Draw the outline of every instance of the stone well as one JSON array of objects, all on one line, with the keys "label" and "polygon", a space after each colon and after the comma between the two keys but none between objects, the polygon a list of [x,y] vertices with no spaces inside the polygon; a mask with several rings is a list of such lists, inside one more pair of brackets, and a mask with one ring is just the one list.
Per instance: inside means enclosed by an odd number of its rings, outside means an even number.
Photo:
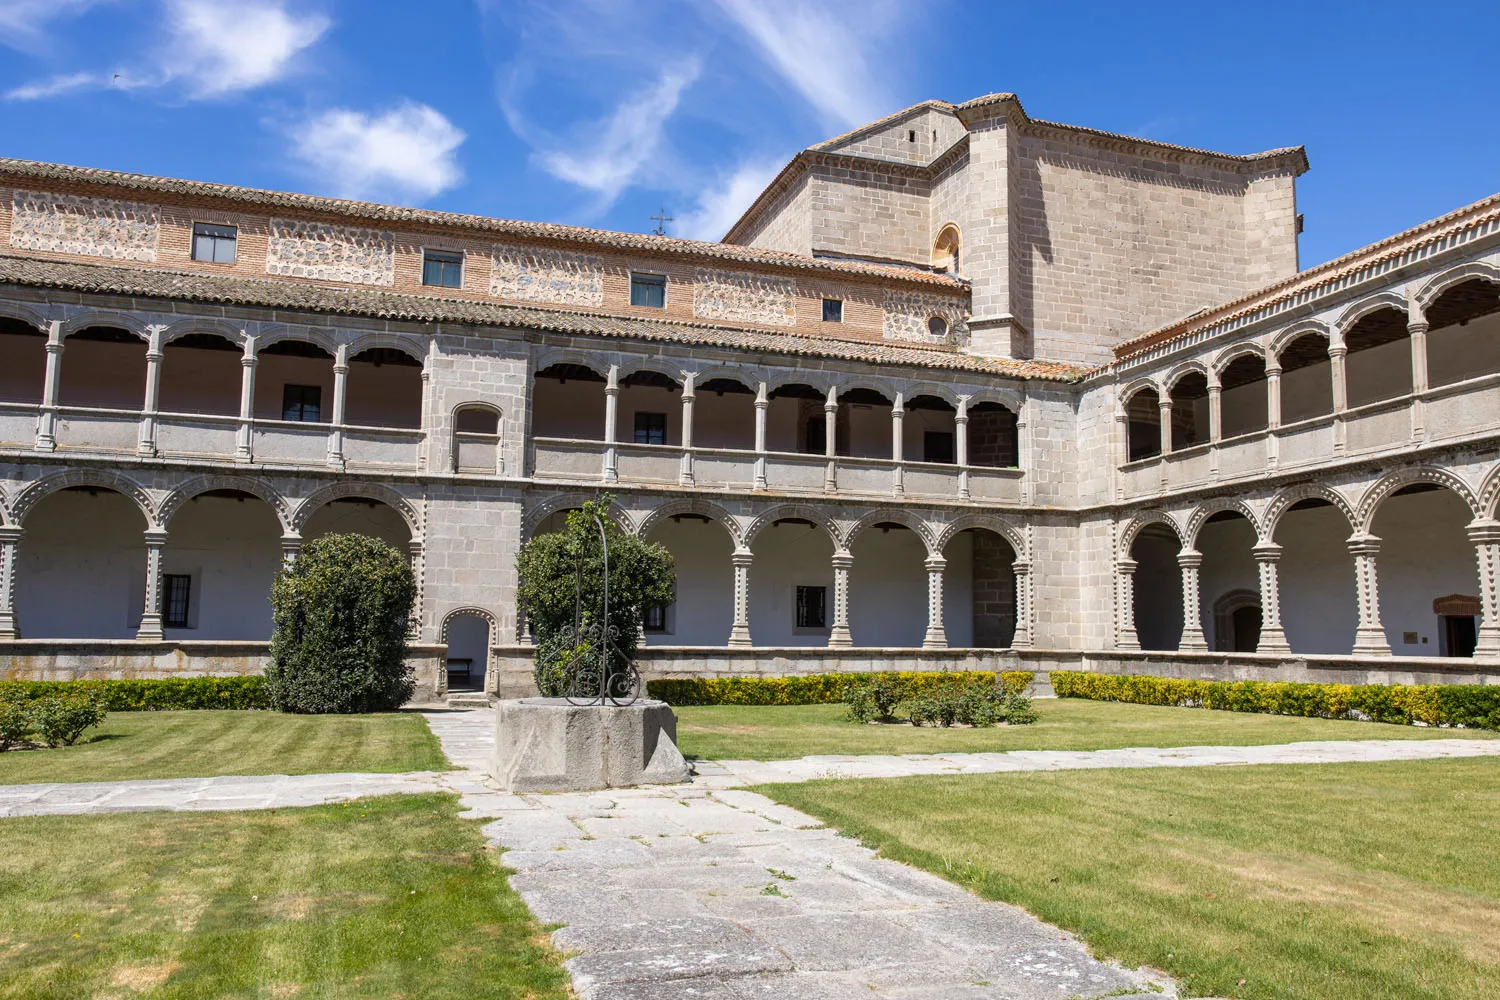
[{"label": "stone well", "polygon": [[503,789],[516,792],[579,791],[650,784],[669,784],[687,780],[688,767],[675,742],[676,716],[664,701],[642,700],[626,706],[572,705],[567,699],[534,697],[498,702],[496,750],[489,771]]}]

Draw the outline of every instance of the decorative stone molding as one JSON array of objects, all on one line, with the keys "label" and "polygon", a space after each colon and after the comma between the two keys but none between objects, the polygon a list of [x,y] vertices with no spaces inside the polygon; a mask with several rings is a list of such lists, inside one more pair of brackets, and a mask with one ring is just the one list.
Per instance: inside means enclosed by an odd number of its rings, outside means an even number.
[{"label": "decorative stone molding", "polygon": [[73,254],[136,262],[156,262],[161,210],[155,205],[82,196],[36,192],[17,189],[12,192],[11,246],[18,249]]},{"label": "decorative stone molding", "polygon": [[694,274],[694,314],[697,318],[778,326],[792,326],[796,323],[795,306],[796,286],[794,280],[752,273],[696,268]]},{"label": "decorative stone molding", "polygon": [[395,270],[394,261],[395,237],[391,232],[305,221],[272,218],[269,228],[266,269],[268,274],[284,276],[385,286],[393,286]]},{"label": "decorative stone molding", "polygon": [[603,305],[604,271],[602,259],[596,256],[553,249],[507,244],[496,244],[492,246],[492,266],[489,293],[493,296],[506,299],[564,305],[598,307]]},{"label": "decorative stone molding", "polygon": [[[968,312],[962,300],[926,293],[895,290],[886,290],[882,333],[883,339],[926,344],[961,344],[967,340]],[[947,326],[942,336],[935,336],[929,328],[929,322],[934,316],[941,317]]]},{"label": "decorative stone molding", "polygon": [[496,642],[498,622],[496,615],[487,609],[475,606],[464,606],[455,609],[446,614],[442,620],[440,630],[440,641],[445,644],[449,642],[449,633],[452,622],[458,617],[464,615],[470,615],[478,617],[486,622],[490,631],[491,645]]},{"label": "decorative stone molding", "polygon": [[652,531],[665,519],[682,514],[692,514],[708,518],[725,528],[736,550],[743,545],[743,535],[738,521],[723,508],[707,500],[695,499],[680,499],[669,501],[654,509],[642,519],[636,534],[643,540],[647,539]]}]

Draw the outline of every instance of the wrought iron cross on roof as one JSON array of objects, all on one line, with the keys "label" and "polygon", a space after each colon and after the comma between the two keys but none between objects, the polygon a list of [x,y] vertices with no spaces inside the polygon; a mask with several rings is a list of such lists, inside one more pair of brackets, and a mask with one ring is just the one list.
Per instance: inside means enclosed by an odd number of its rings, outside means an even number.
[{"label": "wrought iron cross on roof", "polygon": [[675,221],[674,217],[665,215],[665,208],[663,204],[659,209],[659,214],[653,215],[649,217],[652,221],[656,222],[656,226],[651,231],[653,235],[663,236],[666,235],[665,224],[671,222]]}]

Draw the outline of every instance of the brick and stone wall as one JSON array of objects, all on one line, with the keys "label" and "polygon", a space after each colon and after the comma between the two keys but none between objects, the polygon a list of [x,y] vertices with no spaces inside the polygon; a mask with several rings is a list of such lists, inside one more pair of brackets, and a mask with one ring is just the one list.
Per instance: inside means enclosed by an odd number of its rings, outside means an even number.
[{"label": "brick and stone wall", "polygon": [[395,278],[395,236],[389,232],[300,220],[271,219],[266,268],[267,274],[322,280],[386,286],[394,285]]},{"label": "brick and stone wall", "polygon": [[593,255],[522,245],[497,244],[491,249],[492,267],[489,290],[491,295],[507,299],[562,305],[598,307],[604,303],[604,266],[601,258]]},{"label": "brick and stone wall", "polygon": [[161,215],[158,206],[127,201],[21,190],[12,191],[10,245],[17,249],[81,255],[124,261],[155,262]]},{"label": "brick and stone wall", "polygon": [[[960,344],[964,342],[966,330],[967,312],[962,302],[948,297],[932,295],[925,293],[888,290],[885,295],[883,339],[930,344]],[[942,336],[934,336],[929,327],[930,319],[935,316],[943,318],[948,328]]]},{"label": "brick and stone wall", "polygon": [[794,280],[759,274],[699,268],[695,270],[693,301],[695,317],[731,322],[781,326],[791,326],[796,324],[795,302],[796,286]]}]

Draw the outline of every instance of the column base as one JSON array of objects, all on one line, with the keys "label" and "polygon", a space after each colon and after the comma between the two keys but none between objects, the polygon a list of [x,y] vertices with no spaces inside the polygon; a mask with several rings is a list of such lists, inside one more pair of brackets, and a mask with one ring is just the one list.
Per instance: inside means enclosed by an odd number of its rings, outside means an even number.
[{"label": "column base", "polygon": [[57,446],[54,438],[49,437],[45,438],[38,438],[34,446],[35,451],[47,453],[55,452]]},{"label": "column base", "polygon": [[1392,652],[1384,631],[1376,629],[1361,629],[1357,630],[1352,652],[1355,656],[1391,656]]},{"label": "column base", "polygon": [[841,626],[835,625],[830,632],[830,637],[828,643],[828,647],[852,647],[853,645],[851,633],[847,626]]},{"label": "column base", "polygon": [[1179,650],[1183,652],[1208,652],[1209,648],[1204,635],[1201,629],[1190,632],[1185,631],[1179,643]]},{"label": "column base", "polygon": [[160,616],[147,614],[143,619],[137,631],[136,640],[141,641],[150,641],[159,642],[164,640],[163,626]]},{"label": "column base", "polygon": [[0,614],[0,640],[12,640],[20,638],[16,625],[13,612],[7,611]]},{"label": "column base", "polygon": [[[1474,654],[1476,659],[1483,658],[1493,661],[1500,658],[1500,627],[1494,628],[1488,628],[1481,626],[1478,632],[1477,642]],[[3,618],[0,618],[0,627],[3,627]]]},{"label": "column base", "polygon": [[944,649],[948,648],[945,633],[941,632],[934,633],[930,630],[924,637],[922,648],[927,649]]},{"label": "column base", "polygon": [[1138,636],[1133,627],[1127,630],[1123,630],[1116,636],[1115,647],[1117,650],[1128,651],[1141,651],[1141,647],[1138,639]]},{"label": "column base", "polygon": [[727,645],[731,647],[742,648],[751,647],[753,644],[747,627],[740,626],[733,629],[729,638]]},{"label": "column base", "polygon": [[1274,653],[1283,654],[1290,653],[1291,649],[1283,629],[1279,626],[1262,629],[1257,646],[1256,652],[1263,653]]}]

